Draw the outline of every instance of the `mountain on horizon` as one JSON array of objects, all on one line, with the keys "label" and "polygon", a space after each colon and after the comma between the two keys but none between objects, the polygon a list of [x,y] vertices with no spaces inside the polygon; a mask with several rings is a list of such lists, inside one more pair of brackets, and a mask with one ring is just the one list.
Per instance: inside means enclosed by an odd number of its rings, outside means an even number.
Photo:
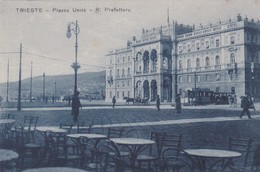
[{"label": "mountain on horizon", "polygon": [[[74,89],[74,74],[67,74],[65,75],[45,75],[45,95],[47,96],[51,96],[54,94],[55,88],[55,82],[56,84],[56,95],[59,96],[70,95],[73,93]],[[92,72],[78,73],[77,77],[78,77],[77,83],[78,89],[82,94],[83,94],[100,91],[104,92],[105,90],[105,71],[101,71],[99,72]],[[32,78],[32,96],[36,97],[37,96],[42,96],[43,94],[43,76],[37,76]],[[30,92],[30,78],[28,78],[21,81],[22,85],[21,86],[21,94],[22,98],[27,97],[29,96]],[[14,82],[10,82],[9,85],[9,91],[8,96],[10,100],[18,97],[18,81]],[[0,94],[4,99],[5,100],[7,93],[7,83],[1,83],[0,86]]]}]

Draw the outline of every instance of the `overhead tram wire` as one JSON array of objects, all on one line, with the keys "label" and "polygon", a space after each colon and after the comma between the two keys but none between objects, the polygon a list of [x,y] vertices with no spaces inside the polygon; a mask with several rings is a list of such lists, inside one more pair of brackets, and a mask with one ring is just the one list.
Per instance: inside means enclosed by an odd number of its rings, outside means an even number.
[{"label": "overhead tram wire", "polygon": [[[65,62],[70,64],[73,62],[69,61],[60,59],[46,56],[42,55],[40,55],[28,52],[22,52],[25,54],[31,55],[44,58],[47,59],[58,61],[59,61]],[[81,63],[81,65],[86,66],[98,68],[107,68],[103,66],[92,65]]]}]

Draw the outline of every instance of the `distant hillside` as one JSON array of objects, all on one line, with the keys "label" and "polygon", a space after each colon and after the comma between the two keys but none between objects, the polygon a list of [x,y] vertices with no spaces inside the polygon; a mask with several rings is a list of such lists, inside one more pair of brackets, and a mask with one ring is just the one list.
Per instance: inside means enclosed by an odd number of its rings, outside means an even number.
[{"label": "distant hillside", "polygon": [[[60,95],[65,95],[70,94],[73,92],[74,88],[74,74],[70,74],[72,75],[46,75],[45,78],[45,94],[48,96],[53,95],[54,90],[55,86],[55,81],[56,83],[56,94],[62,96]],[[93,72],[79,73],[78,76],[78,90],[83,93],[93,92],[98,91],[104,91],[105,89],[105,71],[100,71],[102,72]],[[38,77],[33,77],[32,82],[33,80],[33,86],[32,88],[33,96],[39,96],[43,94],[43,76],[36,76]],[[18,92],[18,82],[10,82],[9,85],[9,98],[17,98]],[[30,78],[22,80],[22,97],[25,97],[29,95],[30,91]],[[0,95],[5,98],[6,98],[6,83],[2,83],[1,85],[0,83]]]}]

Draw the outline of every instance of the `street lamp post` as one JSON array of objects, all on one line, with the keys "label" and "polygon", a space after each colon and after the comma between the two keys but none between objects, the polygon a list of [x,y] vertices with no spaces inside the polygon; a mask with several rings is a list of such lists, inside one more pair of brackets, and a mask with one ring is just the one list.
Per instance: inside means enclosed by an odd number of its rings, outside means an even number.
[{"label": "street lamp post", "polygon": [[70,66],[74,69],[75,73],[75,77],[74,90],[75,93],[77,90],[77,72],[80,67],[80,66],[77,61],[78,45],[78,34],[80,33],[80,29],[78,25],[78,21],[76,19],[76,23],[72,22],[69,22],[67,28],[67,35],[66,33],[67,38],[70,38],[71,36],[71,31],[73,31],[75,35],[76,39],[75,44],[75,62]]}]

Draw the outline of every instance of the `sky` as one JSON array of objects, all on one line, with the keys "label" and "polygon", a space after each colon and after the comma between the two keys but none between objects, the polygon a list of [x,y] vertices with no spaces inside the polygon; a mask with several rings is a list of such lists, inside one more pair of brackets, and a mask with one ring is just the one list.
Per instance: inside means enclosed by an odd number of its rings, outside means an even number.
[{"label": "sky", "polygon": [[[81,66],[79,73],[105,70],[105,56],[109,50],[126,47],[127,40],[131,40],[133,36],[141,36],[142,28],[149,29],[167,24],[167,10],[169,7],[169,17],[170,21],[175,20],[179,23],[192,25],[207,24],[236,17],[239,12],[242,17],[254,18],[255,20],[260,19],[260,0],[163,0],[159,1],[155,0],[95,0],[51,0],[47,0],[27,1],[19,0],[8,1],[0,0],[0,83],[7,82],[8,60],[9,58],[9,81],[17,81],[19,77],[20,44],[22,44],[22,79],[31,77],[31,62],[32,64],[32,76],[40,76],[44,73],[48,75],[74,74],[71,64],[75,61],[75,36],[74,32],[69,40],[66,36],[68,22],[77,22],[80,29],[78,36],[78,61]],[[75,8],[82,9],[82,12],[72,12]],[[120,9],[125,9],[125,11],[111,11],[115,8]],[[26,8],[26,12],[21,11]]]}]

